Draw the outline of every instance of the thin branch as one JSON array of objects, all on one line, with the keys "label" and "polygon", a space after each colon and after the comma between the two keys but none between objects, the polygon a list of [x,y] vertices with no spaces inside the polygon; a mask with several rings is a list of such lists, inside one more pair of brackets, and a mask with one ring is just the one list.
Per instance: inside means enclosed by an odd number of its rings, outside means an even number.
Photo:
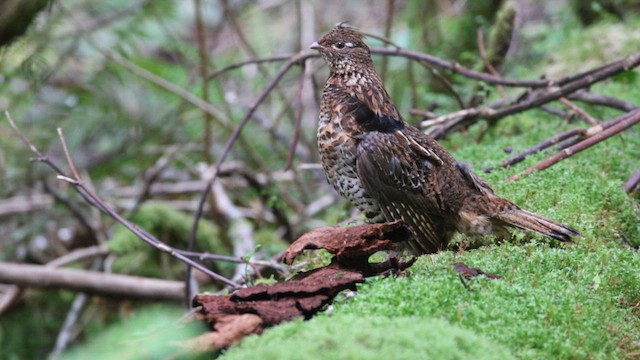
[{"label": "thin branch", "polygon": [[599,67],[600,71],[588,72],[587,76],[581,78],[577,78],[571,82],[567,82],[562,85],[534,91],[527,95],[527,100],[511,105],[499,108],[488,107],[467,109],[423,122],[421,126],[432,126],[436,124],[441,124],[438,128],[429,130],[432,136],[439,138],[447,134],[457,127],[470,125],[479,119],[495,120],[510,115],[529,109],[537,107],[570,94],[576,91],[613,76],[621,72],[640,65],[640,54],[625,58],[623,61],[617,61],[606,67]]},{"label": "thin branch", "polygon": [[373,54],[403,57],[418,61],[423,61],[452,71],[460,74],[466,77],[493,84],[517,87],[531,87],[538,88],[550,86],[554,84],[551,80],[514,80],[475,71],[467,68],[455,62],[448,61],[431,55],[401,48],[394,49],[378,48],[372,48],[371,51]]},{"label": "thin branch", "polygon": [[250,120],[254,113],[291,67],[315,55],[310,51],[305,50],[300,52],[293,56],[283,65],[265,88],[258,98],[231,134],[216,163],[210,178],[207,182],[207,185],[201,195],[191,233],[189,238],[195,238],[197,231],[199,222],[202,216],[206,199],[211,190],[211,186],[215,181],[219,175],[222,164],[228,155],[233,145],[239,136],[242,130]]},{"label": "thin branch", "polygon": [[624,184],[623,186],[626,192],[631,193],[636,192],[640,192],[640,168],[638,168],[629,178]]},{"label": "thin branch", "polygon": [[639,107],[631,103],[627,102],[611,97],[594,93],[586,90],[581,90],[569,95],[569,99],[584,102],[590,104],[610,107],[627,112],[633,111]]},{"label": "thin branch", "polygon": [[590,114],[569,100],[565,97],[560,97],[559,101],[570,109],[578,114],[583,118],[590,124],[594,126],[598,125],[601,122],[590,115]]},{"label": "thin branch", "polygon": [[[539,143],[532,147],[502,162],[502,167],[509,167],[524,160],[528,156],[543,150],[556,144],[561,144],[557,147],[561,150],[569,147],[579,142],[585,138],[595,135],[619,123],[626,118],[622,116],[586,129],[580,128],[572,129],[552,137]],[[492,171],[493,167],[488,167],[483,170],[487,173]]]},{"label": "thin branch", "polygon": [[53,205],[53,201],[52,197],[48,195],[35,193],[30,195],[22,196],[17,196],[1,200],[0,201],[0,218],[17,214],[37,211],[49,208]]},{"label": "thin branch", "polygon": [[[582,137],[586,135],[587,130],[580,128],[574,129],[564,132],[542,142],[502,162],[502,167],[509,167],[524,160],[528,156],[534,154],[558,143],[566,139],[576,136]],[[490,172],[494,169],[492,167],[488,167],[484,169],[485,174]]]},{"label": "thin branch", "polygon": [[277,55],[275,56],[260,58],[251,59],[244,61],[228,65],[217,70],[209,74],[207,80],[212,80],[223,74],[232,70],[238,69],[250,65],[256,65],[264,63],[277,62],[282,62],[288,60],[293,55]]},{"label": "thin branch", "polygon": [[[175,251],[176,249],[167,245],[154,237],[145,231],[140,229],[125,219],[88,188],[84,184],[80,178],[73,178],[66,176],[64,172],[47,158],[41,154],[19,130],[11,118],[7,111],[5,115],[16,132],[32,151],[35,151],[38,156],[38,160],[42,161],[58,172],[57,179],[67,182],[72,185],[79,194],[90,204],[120,223],[145,242],[159,250],[168,253],[183,262],[196,268],[220,282],[232,287],[240,287],[238,284],[224,277],[197,263]],[[65,152],[70,168],[76,168],[68,151]],[[63,147],[67,147],[64,137],[60,129],[60,139],[63,143]]]},{"label": "thin branch", "polygon": [[[387,4],[384,35],[385,38],[390,38],[391,30],[393,22],[395,6],[395,0],[387,0]],[[384,80],[386,79],[386,75],[388,63],[388,58],[384,57],[381,65],[380,74],[381,78]]]},{"label": "thin branch", "polygon": [[[489,58],[487,53],[484,38],[484,32],[480,29],[478,29],[477,34],[477,40],[479,52],[485,67],[489,72],[491,74],[495,76],[500,76],[498,70],[494,67]],[[497,89],[501,96],[504,97],[506,96],[504,88],[500,85],[497,85]]]},{"label": "thin branch", "polygon": [[295,154],[296,147],[298,143],[299,138],[302,119],[303,103],[303,91],[306,73],[305,71],[306,69],[305,63],[303,61],[301,72],[299,78],[297,95],[298,93],[295,120],[295,125],[293,137],[291,141],[290,151],[288,153],[285,165],[285,170],[290,170],[292,165]]},{"label": "thin branch", "polygon": [[621,119],[616,124],[574,145],[569,147],[531,167],[522,172],[522,174],[517,174],[509,178],[508,181],[518,180],[518,179],[535,171],[541,171],[567,158],[592,146],[617,134],[640,122],[640,109],[638,109],[621,116],[617,119]]},{"label": "thin branch", "polygon": [[86,293],[80,292],[75,297],[65,319],[56,339],[55,346],[49,355],[49,358],[56,359],[64,352],[75,336],[73,335],[76,325],[81,313],[85,306],[89,298]]},{"label": "thin branch", "polygon": [[51,267],[59,267],[73,263],[90,259],[97,257],[102,257],[107,255],[111,253],[110,249],[105,245],[95,245],[90,247],[80,248],[75,250],[57,258],[47,263],[46,266]]},{"label": "thin branch", "polygon": [[57,128],[57,132],[61,142],[65,156],[67,160],[67,163],[74,179],[76,179],[78,182],[80,178],[79,174],[71,157],[71,155],[68,149],[67,144],[62,131],[61,128]]}]

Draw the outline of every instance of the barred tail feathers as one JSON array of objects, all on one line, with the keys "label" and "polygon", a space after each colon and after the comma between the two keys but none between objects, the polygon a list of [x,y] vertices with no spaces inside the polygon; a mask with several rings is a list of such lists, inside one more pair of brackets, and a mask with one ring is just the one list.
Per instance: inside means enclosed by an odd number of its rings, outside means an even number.
[{"label": "barred tail feathers", "polygon": [[532,212],[521,209],[518,210],[501,213],[496,216],[496,219],[511,226],[522,229],[536,232],[560,241],[571,241],[572,237],[580,236],[580,233],[576,230],[570,227]]}]

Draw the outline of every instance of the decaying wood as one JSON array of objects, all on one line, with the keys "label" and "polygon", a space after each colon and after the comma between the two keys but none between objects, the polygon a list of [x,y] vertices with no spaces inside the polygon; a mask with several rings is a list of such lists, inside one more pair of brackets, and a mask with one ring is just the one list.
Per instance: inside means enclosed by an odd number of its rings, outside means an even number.
[{"label": "decaying wood", "polygon": [[368,262],[368,258],[375,252],[385,250],[397,250],[399,244],[414,237],[416,233],[401,221],[396,221],[388,223],[356,226],[346,228],[337,226],[318,228],[302,236],[291,245],[284,253],[283,261],[288,264],[293,263],[294,258],[303,251],[309,249],[324,249],[335,255],[334,262],[345,268],[358,270],[368,274],[373,274],[381,272],[377,268]]},{"label": "decaying wood", "polygon": [[[371,254],[384,250],[395,250],[399,244],[410,239],[414,236],[413,230],[403,223],[398,221],[390,223],[363,225],[344,228],[340,227],[324,227],[316,229],[304,235],[294,242],[285,253],[284,258],[285,263],[292,263],[297,255],[308,249],[325,249],[335,255],[329,265],[298,274],[289,280],[271,285],[262,284],[249,288],[239,289],[228,295],[215,295],[199,294],[193,300],[193,307],[201,307],[200,316],[208,322],[213,330],[212,334],[206,335],[205,348],[221,349],[229,346],[241,336],[251,333],[261,333],[264,328],[297,318],[310,318],[333,300],[337,294],[344,290],[356,290],[356,285],[364,281],[365,277],[393,271],[401,271],[413,264],[414,260],[406,261],[391,260],[378,264],[369,264],[368,259]],[[260,323],[253,317],[248,325],[232,327],[233,333],[223,334],[228,330],[224,324],[237,321],[242,324],[247,320],[237,320],[249,314],[258,317]],[[199,348],[203,346],[202,339],[192,345]]]}]

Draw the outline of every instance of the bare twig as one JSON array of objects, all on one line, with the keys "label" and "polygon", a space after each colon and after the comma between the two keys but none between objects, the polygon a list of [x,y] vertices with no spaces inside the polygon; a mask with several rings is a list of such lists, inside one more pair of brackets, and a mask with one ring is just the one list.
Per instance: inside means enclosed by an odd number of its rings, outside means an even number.
[{"label": "bare twig", "polygon": [[[91,34],[83,33],[83,38],[104,56],[119,65],[125,68],[134,74],[176,95],[194,106],[211,115],[218,121],[220,125],[227,129],[231,128],[232,121],[219,109],[183,88],[182,88],[171,82],[154,74],[143,68],[129,61],[117,53],[109,51],[103,47],[95,40]],[[70,20],[74,22],[79,28],[83,27],[70,10],[65,10],[65,12]],[[64,10],[64,6],[60,5],[58,6]]]},{"label": "bare twig", "polygon": [[[56,339],[55,346],[50,356],[55,359],[59,355],[66,349],[69,344],[77,334],[77,322],[83,309],[89,298],[87,294],[83,292],[78,292],[75,296]],[[102,259],[95,259],[91,266],[91,271],[96,271],[101,269],[103,263]]]},{"label": "bare twig", "polygon": [[71,305],[64,322],[57,336],[54,349],[49,355],[51,359],[57,359],[65,350],[74,337],[74,330],[83,308],[87,302],[88,298],[87,294],[80,292],[82,293],[77,293]]},{"label": "bare twig", "polygon": [[68,264],[93,258],[106,256],[110,253],[110,249],[105,245],[97,245],[89,247],[80,248],[68,253],[53,260],[47,263],[46,266],[54,268],[63,266]]},{"label": "bare twig", "polygon": [[629,178],[624,184],[623,186],[626,192],[630,193],[637,192],[635,193],[640,192],[640,168],[638,168]]},{"label": "bare twig", "polygon": [[14,304],[18,301],[23,293],[23,288],[15,285],[8,285],[0,284],[0,316],[4,313]]},{"label": "bare twig", "polygon": [[[477,34],[477,40],[479,52],[482,59],[485,67],[489,72],[491,74],[495,76],[500,76],[498,70],[494,67],[489,58],[487,54],[486,49],[484,38],[484,32],[480,29],[478,29]],[[497,85],[497,89],[501,96],[504,97],[506,96],[504,88],[500,85]]]},{"label": "bare twig", "polygon": [[371,51],[373,54],[403,57],[418,61],[423,61],[433,65],[447,69],[469,78],[493,84],[518,87],[531,87],[538,88],[552,86],[554,82],[547,80],[514,80],[475,71],[467,68],[455,62],[448,61],[431,55],[401,48],[392,49],[380,48],[372,48]]},{"label": "bare twig", "polygon": [[74,178],[75,179],[79,181],[80,177],[78,172],[73,161],[72,160],[70,153],[68,149],[67,144],[62,131],[61,128],[57,128],[57,132],[62,144],[64,153],[67,160],[67,163],[72,174]]},{"label": "bare twig", "polygon": [[303,89],[305,80],[306,72],[306,67],[303,61],[301,72],[299,77],[298,86],[298,93],[296,110],[295,119],[295,126],[294,131],[293,138],[291,142],[290,150],[286,160],[285,166],[285,170],[290,170],[292,165],[295,153],[296,147],[298,143],[300,133],[300,129],[302,121],[303,101]]},{"label": "bare twig", "polygon": [[204,204],[207,197],[211,190],[211,186],[215,181],[219,175],[222,164],[228,155],[233,145],[239,136],[242,130],[250,120],[257,109],[292,66],[301,62],[314,55],[311,51],[304,50],[291,57],[279,70],[262,92],[254,104],[248,111],[229,137],[214,167],[213,173],[207,183],[207,185],[201,195],[197,211],[190,236],[190,238],[195,238],[197,231],[199,222],[203,214]]},{"label": "bare twig", "polygon": [[264,63],[277,62],[282,62],[288,60],[293,55],[277,55],[268,57],[251,59],[236,63],[228,65],[216,70],[209,74],[207,79],[210,80],[214,79],[223,74],[232,70],[238,69],[250,65],[255,65]]},{"label": "bare twig", "polygon": [[[570,130],[552,137],[513,157],[502,162],[502,167],[509,167],[524,160],[528,156],[545,149],[553,145],[558,144],[558,148],[561,150],[569,147],[579,142],[585,138],[593,136],[625,120],[625,116],[621,116],[589,128],[588,129],[578,128]],[[487,168],[484,172],[490,172],[493,168]]]},{"label": "bare twig", "polygon": [[[44,162],[58,172],[58,179],[67,182],[72,185],[79,194],[90,204],[120,223],[145,242],[159,250],[170,254],[181,261],[196,268],[220,282],[232,287],[240,287],[238,284],[212,271],[175,251],[175,249],[160,241],[145,231],[142,230],[125,219],[111,208],[112,207],[100,199],[96,194],[86,187],[80,178],[73,178],[66,176],[63,171],[46,157],[42,155],[20,131],[12,120],[8,112],[4,112],[12,127],[27,146],[38,155],[37,160]],[[68,149],[65,153],[69,167],[76,169]],[[63,148],[67,148],[62,131],[59,129],[60,139],[63,143]],[[77,176],[77,172],[73,176]]]},{"label": "bare twig", "polygon": [[570,109],[578,114],[583,118],[590,124],[594,126],[598,125],[600,122],[583,109],[576,105],[565,97],[562,97],[558,100]]},{"label": "bare twig", "polygon": [[[385,24],[384,35],[385,38],[390,38],[394,15],[395,5],[395,0],[387,0],[387,4]],[[388,63],[388,58],[384,57],[382,62],[380,71],[380,75],[384,82],[385,78],[386,80],[386,75]]]},{"label": "bare twig", "polygon": [[599,68],[600,70],[593,72],[588,72],[588,75],[580,78],[573,76],[571,82],[557,81],[563,85],[538,90],[528,94],[527,100],[510,105],[498,108],[488,107],[467,109],[423,122],[422,126],[431,126],[439,124],[439,128],[432,128],[429,132],[436,138],[442,137],[450,132],[454,129],[461,126],[467,126],[480,119],[494,120],[545,104],[570,94],[580,89],[585,88],[595,83],[611,77],[618,73],[640,65],[640,54],[636,54],[628,57],[621,61],[612,62],[609,66]]},{"label": "bare twig", "polygon": [[543,170],[557,163],[562,160],[571,156],[615,135],[640,122],[640,108],[639,110],[635,110],[619,117],[620,121],[614,125],[574,145],[569,147],[522,172],[522,174],[517,174],[509,178],[508,181],[517,180],[523,175],[527,175],[535,171]]},{"label": "bare twig", "polygon": [[611,97],[594,93],[586,90],[579,90],[568,96],[569,99],[583,102],[596,105],[605,106],[621,110],[627,112],[629,112],[638,108],[636,105]]},{"label": "bare twig", "polygon": [[[528,156],[534,154],[558,143],[566,139],[576,136],[583,137],[587,133],[586,129],[578,128],[579,129],[574,129],[564,132],[542,142],[508,159],[503,161],[501,165],[504,167],[508,167],[520,162],[524,160]],[[490,167],[483,170],[487,173],[491,172],[492,168]]]}]

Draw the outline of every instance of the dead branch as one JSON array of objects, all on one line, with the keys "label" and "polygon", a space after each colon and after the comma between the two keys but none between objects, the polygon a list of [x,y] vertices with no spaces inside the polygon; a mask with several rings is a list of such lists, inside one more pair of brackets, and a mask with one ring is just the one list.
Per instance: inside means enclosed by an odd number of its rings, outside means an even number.
[{"label": "dead branch", "polygon": [[300,129],[302,121],[303,101],[303,91],[305,80],[307,66],[306,68],[305,64],[307,63],[303,62],[301,64],[302,68],[299,77],[298,84],[297,99],[295,111],[295,125],[294,129],[293,138],[291,141],[290,149],[285,162],[284,170],[290,170],[293,162],[294,157],[300,134]]},{"label": "dead branch", "polygon": [[53,268],[48,266],[32,265],[16,263],[0,262],[0,283],[6,283],[26,287],[53,288],[59,288],[99,295],[136,299],[157,300],[166,300],[179,301],[184,299],[184,286],[182,282],[115,274],[110,274],[94,271],[77,270]]},{"label": "dead branch", "polygon": [[[58,179],[66,182],[72,185],[77,192],[82,196],[85,201],[102,212],[106,214],[124,226],[128,229],[143,241],[161,251],[169,254],[183,262],[199,270],[208,275],[217,281],[232,287],[239,287],[240,285],[216,273],[176,251],[176,249],[162,242],[145,231],[139,228],[125,219],[119,214],[108,204],[101,199],[85,185],[82,179],[68,177],[62,169],[41,153],[38,150],[21,132],[13,121],[8,111],[4,112],[11,126],[21,139],[37,156],[36,160],[45,163],[59,174]],[[67,149],[65,152],[67,162],[70,168],[75,168],[70,154]],[[63,148],[67,147],[62,131],[58,129]]]},{"label": "dead branch", "polygon": [[638,108],[636,105],[611,97],[594,93],[586,90],[580,90],[569,95],[569,99],[583,102],[595,105],[605,106],[617,109],[622,111],[629,112]]},{"label": "dead branch", "polygon": [[260,58],[256,58],[232,64],[223,67],[215,71],[208,75],[207,79],[211,80],[229,71],[241,68],[245,66],[273,62],[282,62],[288,60],[293,55],[281,55],[279,56],[275,56]]},{"label": "dead branch", "polygon": [[[78,249],[53,260],[47,263],[45,266],[55,268],[71,263],[103,256],[107,255],[109,253],[109,249],[104,244],[91,247]],[[1,290],[0,303],[0,314],[4,313],[11,305],[18,301],[23,291],[23,290],[20,286],[12,285],[8,285]]]},{"label": "dead branch", "polygon": [[578,106],[569,100],[565,97],[560,97],[559,101],[571,110],[579,115],[584,119],[591,125],[594,126],[599,125],[600,121],[596,119],[583,109]]},{"label": "dead branch", "polygon": [[638,168],[629,178],[624,184],[624,188],[626,192],[631,193],[640,193],[640,168]]},{"label": "dead branch", "polygon": [[552,80],[517,80],[507,79],[502,77],[475,71],[467,68],[455,62],[448,61],[428,54],[401,48],[390,49],[384,48],[372,48],[370,53],[379,55],[396,56],[403,57],[417,61],[423,61],[436,66],[447,69],[469,78],[497,85],[501,85],[515,87],[524,87],[541,88],[551,86],[555,84]]},{"label": "dead branch", "polygon": [[[520,99],[514,104],[496,108],[488,106],[477,108],[466,109],[436,118],[425,121],[420,125],[433,127],[427,131],[435,138],[440,138],[451,132],[458,127],[465,127],[475,123],[478,119],[494,120],[526,110],[537,107],[566,96],[576,91],[587,87],[593,84],[611,77],[623,71],[636,67],[640,64],[640,54],[636,54],[623,59],[598,68],[600,70],[586,72],[587,75],[580,77],[574,76],[565,78],[571,78],[573,81],[564,81],[564,79],[557,81],[559,85],[532,91],[526,94],[524,101]],[[440,125],[435,128],[434,125]]]},{"label": "dead branch", "polygon": [[[502,162],[502,167],[509,167],[524,160],[528,156],[534,154],[558,143],[569,138],[576,136],[582,137],[586,135],[587,129],[577,128],[564,132],[542,142]],[[493,168],[489,167],[484,169],[484,172],[487,173],[491,172]]]},{"label": "dead branch", "polygon": [[281,66],[279,70],[262,92],[251,108],[248,111],[229,137],[214,167],[214,170],[207,182],[207,185],[202,192],[190,236],[190,239],[195,238],[197,232],[198,224],[203,214],[204,204],[211,190],[211,186],[217,178],[223,163],[230,152],[231,148],[238,138],[242,130],[250,120],[257,109],[267,97],[271,91],[275,88],[282,78],[288,71],[294,65],[304,61],[314,53],[307,51],[302,51],[289,58],[287,62]]},{"label": "dead branch", "polygon": [[527,175],[535,171],[541,171],[557,163],[562,160],[586,149],[623,131],[640,122],[640,109],[638,109],[621,116],[613,120],[618,120],[616,124],[589,137],[576,144],[571,146],[552,156],[518,174],[514,175],[508,179],[508,181],[517,180],[523,175]]},{"label": "dead branch", "polygon": [[[554,145],[559,144],[559,149],[562,150],[579,142],[585,138],[593,136],[625,120],[625,116],[620,116],[609,121],[599,124],[587,129],[580,128],[572,129],[552,137],[508,159],[503,161],[501,165],[504,167],[509,167],[524,160],[528,156],[536,153]],[[493,168],[489,167],[484,170],[488,174]]]}]

